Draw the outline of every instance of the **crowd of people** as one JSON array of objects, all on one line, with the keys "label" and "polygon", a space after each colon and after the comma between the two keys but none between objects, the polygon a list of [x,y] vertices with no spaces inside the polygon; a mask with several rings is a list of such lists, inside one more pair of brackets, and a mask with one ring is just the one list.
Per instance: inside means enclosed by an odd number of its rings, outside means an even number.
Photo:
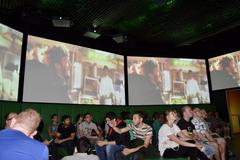
[{"label": "crowd of people", "polygon": [[99,160],[126,160],[130,159],[137,160],[147,159],[149,157],[164,157],[169,158],[188,157],[192,160],[210,160],[208,159],[222,160],[226,160],[226,139],[221,131],[225,124],[219,118],[217,113],[207,112],[203,109],[197,108],[192,109],[190,106],[184,106],[179,113],[173,109],[169,109],[162,113],[157,112],[153,113],[151,120],[147,118],[147,113],[139,111],[133,113],[131,118],[129,112],[122,112],[119,117],[113,112],[106,113],[104,121],[100,124],[94,123],[92,113],[86,113],[77,115],[75,124],[71,122],[71,117],[67,115],[63,115],[60,123],[58,114],[51,115],[51,122],[48,127],[48,139],[44,140],[37,138],[38,127],[41,121],[40,113],[32,109],[27,109],[18,114],[16,113],[9,113],[6,118],[5,129],[0,131],[0,159],[10,160],[14,159],[27,160],[45,160],[49,159],[56,160],[74,160],[78,159]]}]

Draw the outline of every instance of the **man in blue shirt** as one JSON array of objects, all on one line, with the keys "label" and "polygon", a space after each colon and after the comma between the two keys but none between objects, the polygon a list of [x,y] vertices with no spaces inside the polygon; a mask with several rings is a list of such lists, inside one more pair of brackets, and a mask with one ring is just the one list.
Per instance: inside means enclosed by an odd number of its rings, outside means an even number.
[{"label": "man in blue shirt", "polygon": [[0,160],[48,160],[48,149],[46,145],[33,139],[33,136],[36,135],[37,131],[36,130],[41,120],[39,113],[32,109],[26,109],[26,110],[20,113],[17,117],[13,119],[10,125],[10,129],[5,129],[1,131],[0,132]]}]

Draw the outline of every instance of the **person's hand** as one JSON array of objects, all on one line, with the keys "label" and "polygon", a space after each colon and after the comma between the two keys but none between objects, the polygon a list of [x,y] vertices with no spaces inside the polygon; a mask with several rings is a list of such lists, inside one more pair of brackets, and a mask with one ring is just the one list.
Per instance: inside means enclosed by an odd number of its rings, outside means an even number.
[{"label": "person's hand", "polygon": [[54,143],[60,144],[64,141],[58,139],[55,139]]},{"label": "person's hand", "polygon": [[106,145],[105,141],[97,141],[96,144],[101,147],[105,145]]},{"label": "person's hand", "polygon": [[112,128],[116,126],[116,122],[114,121],[110,121],[107,123],[111,128],[112,126]]},{"label": "person's hand", "polygon": [[203,145],[196,143],[195,146],[196,144],[196,148],[199,148],[197,149],[202,150],[203,146]]},{"label": "person's hand", "polygon": [[50,145],[51,143],[51,141],[45,140],[42,142],[47,145]]},{"label": "person's hand", "polygon": [[123,155],[126,156],[130,154],[131,154],[131,149],[127,148],[124,148],[122,152]]}]

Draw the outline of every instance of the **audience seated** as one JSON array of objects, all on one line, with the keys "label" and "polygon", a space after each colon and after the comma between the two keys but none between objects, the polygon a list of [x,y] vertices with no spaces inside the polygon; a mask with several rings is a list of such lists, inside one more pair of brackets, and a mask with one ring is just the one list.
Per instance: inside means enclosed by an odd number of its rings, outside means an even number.
[{"label": "audience seated", "polygon": [[13,118],[9,124],[8,129],[3,129],[5,130],[0,131],[0,159],[3,160],[48,160],[48,148],[42,143],[38,141],[33,139],[33,136],[37,134],[37,130],[36,130],[41,120],[39,113],[32,109],[26,109]]},{"label": "audience seated", "polygon": [[[17,115],[17,113],[10,113],[6,116],[5,129],[0,132],[0,159],[8,160],[13,159],[26,160],[30,159],[43,160],[48,159],[48,150],[44,143],[49,146],[50,153],[49,158],[52,160],[75,160],[80,159],[85,160],[142,160],[151,157],[162,157],[171,158],[188,157],[192,160],[205,160],[209,159],[222,160],[226,160],[226,140],[218,133],[213,131],[217,131],[216,126],[223,131],[226,123],[222,121],[217,125],[217,120],[222,120],[218,117],[211,116],[214,114],[207,114],[204,109],[195,108],[193,110],[188,106],[182,107],[182,117],[174,110],[170,109],[163,113],[154,112],[152,118],[152,122],[146,120],[148,113],[138,112],[132,113],[132,120],[129,112],[121,112],[119,120],[114,112],[108,112],[105,117],[105,120],[101,127],[93,122],[93,116],[89,113],[85,113],[84,116],[80,114],[77,115],[75,125],[71,124],[70,116],[66,115],[62,116],[62,122],[59,126],[58,119],[58,115],[54,113],[51,117],[51,124],[47,127],[48,137],[43,143],[30,139],[36,137],[41,119],[38,113],[34,110],[28,109]],[[75,145],[78,153],[73,154]],[[98,155],[90,154],[91,152]]]},{"label": "audience seated", "polygon": [[195,126],[197,132],[203,136],[209,141],[212,142],[216,142],[218,145],[221,160],[225,160],[226,158],[226,142],[224,138],[222,138],[216,134],[218,136],[215,138],[213,138],[210,132],[207,128],[207,125],[203,119],[202,113],[200,109],[199,108],[195,108],[193,111],[194,115],[194,119],[193,117],[192,122]]},{"label": "audience seated", "polygon": [[91,149],[91,145],[89,140],[85,137],[83,137],[78,141],[77,142],[76,146],[77,148],[77,153],[73,154],[74,155],[64,157],[62,160],[99,160],[98,156],[94,155],[89,153]]},{"label": "audience seated", "polygon": [[57,131],[57,135],[52,146],[52,152],[53,156],[59,157],[58,152],[59,148],[63,148],[66,149],[68,155],[72,155],[74,151],[74,146],[75,132],[75,128],[71,123],[70,118],[71,117],[67,115],[63,115],[62,118],[62,124],[60,124]]},{"label": "audience seated", "polygon": [[[122,134],[118,134],[118,133],[114,131],[112,127],[109,127],[108,131],[107,132],[106,141],[101,140],[97,141],[96,146],[96,152],[100,159],[101,160],[115,160],[116,158],[116,153],[122,151],[128,144],[130,139],[129,134],[129,132],[124,133]],[[110,112],[106,114],[106,119],[105,117],[106,123],[108,126],[110,122],[116,124],[116,127],[121,128],[122,128],[126,127],[126,123],[121,120],[116,118],[116,114],[114,112]]]},{"label": "audience seated", "polygon": [[151,149],[154,147],[150,147],[153,133],[152,132],[152,127],[144,123],[143,122],[144,115],[140,112],[137,112],[133,113],[133,123],[126,126],[127,127],[121,128],[116,127],[116,122],[113,122],[109,123],[110,127],[112,127],[114,131],[120,134],[121,134],[131,131],[129,130],[133,130],[134,138],[134,139],[130,141],[129,146],[123,149],[122,154],[118,154],[117,157],[121,159],[125,159],[130,157],[132,160],[136,160],[143,159],[151,154]]},{"label": "audience seated", "polygon": [[[85,137],[89,139],[92,147],[95,146],[97,140],[101,138],[101,133],[98,128],[96,124],[93,121],[92,123],[93,117],[90,113],[86,113],[84,116],[84,121],[80,124],[78,129],[80,134],[80,140],[81,138],[81,137]],[[95,135],[93,135],[93,132],[95,132]]]},{"label": "audience seated", "polygon": [[212,142],[210,142],[200,134],[196,131],[195,126],[192,124],[191,119],[193,117],[193,113],[191,107],[187,106],[186,106],[182,108],[182,115],[183,115],[182,119],[179,120],[177,124],[181,131],[183,133],[181,138],[191,143],[198,143],[203,145],[205,149],[203,151],[206,155],[206,156],[210,158],[214,155],[217,160],[219,160],[220,154],[219,156],[218,146],[216,143]]},{"label": "audience seated", "polygon": [[54,140],[55,140],[57,136],[58,126],[58,115],[57,114],[53,114],[51,117],[51,122],[49,126],[48,127],[48,139],[49,141]]},{"label": "audience seated", "polygon": [[170,158],[189,157],[190,157],[190,160],[199,160],[197,159],[204,160],[209,160],[201,150],[203,149],[203,145],[196,143],[195,144],[184,141],[177,137],[182,137],[182,133],[180,129],[174,122],[176,120],[176,116],[177,114],[175,110],[170,110],[165,111],[166,117],[166,123],[160,128],[159,133],[159,147],[160,155],[163,157]]},{"label": "audience seated", "polygon": [[79,139],[80,139],[80,128],[79,130],[80,125],[83,121],[84,117],[82,114],[78,114],[76,117],[76,122],[74,126],[75,126],[77,132],[76,133],[76,138]]}]

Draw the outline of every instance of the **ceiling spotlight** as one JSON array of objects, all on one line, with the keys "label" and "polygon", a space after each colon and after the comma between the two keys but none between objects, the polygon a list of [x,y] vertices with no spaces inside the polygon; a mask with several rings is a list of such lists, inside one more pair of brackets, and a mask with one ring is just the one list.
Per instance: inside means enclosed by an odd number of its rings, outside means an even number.
[{"label": "ceiling spotlight", "polygon": [[53,17],[52,20],[52,22],[54,27],[71,27],[73,24],[69,17],[55,16],[57,17]]}]

